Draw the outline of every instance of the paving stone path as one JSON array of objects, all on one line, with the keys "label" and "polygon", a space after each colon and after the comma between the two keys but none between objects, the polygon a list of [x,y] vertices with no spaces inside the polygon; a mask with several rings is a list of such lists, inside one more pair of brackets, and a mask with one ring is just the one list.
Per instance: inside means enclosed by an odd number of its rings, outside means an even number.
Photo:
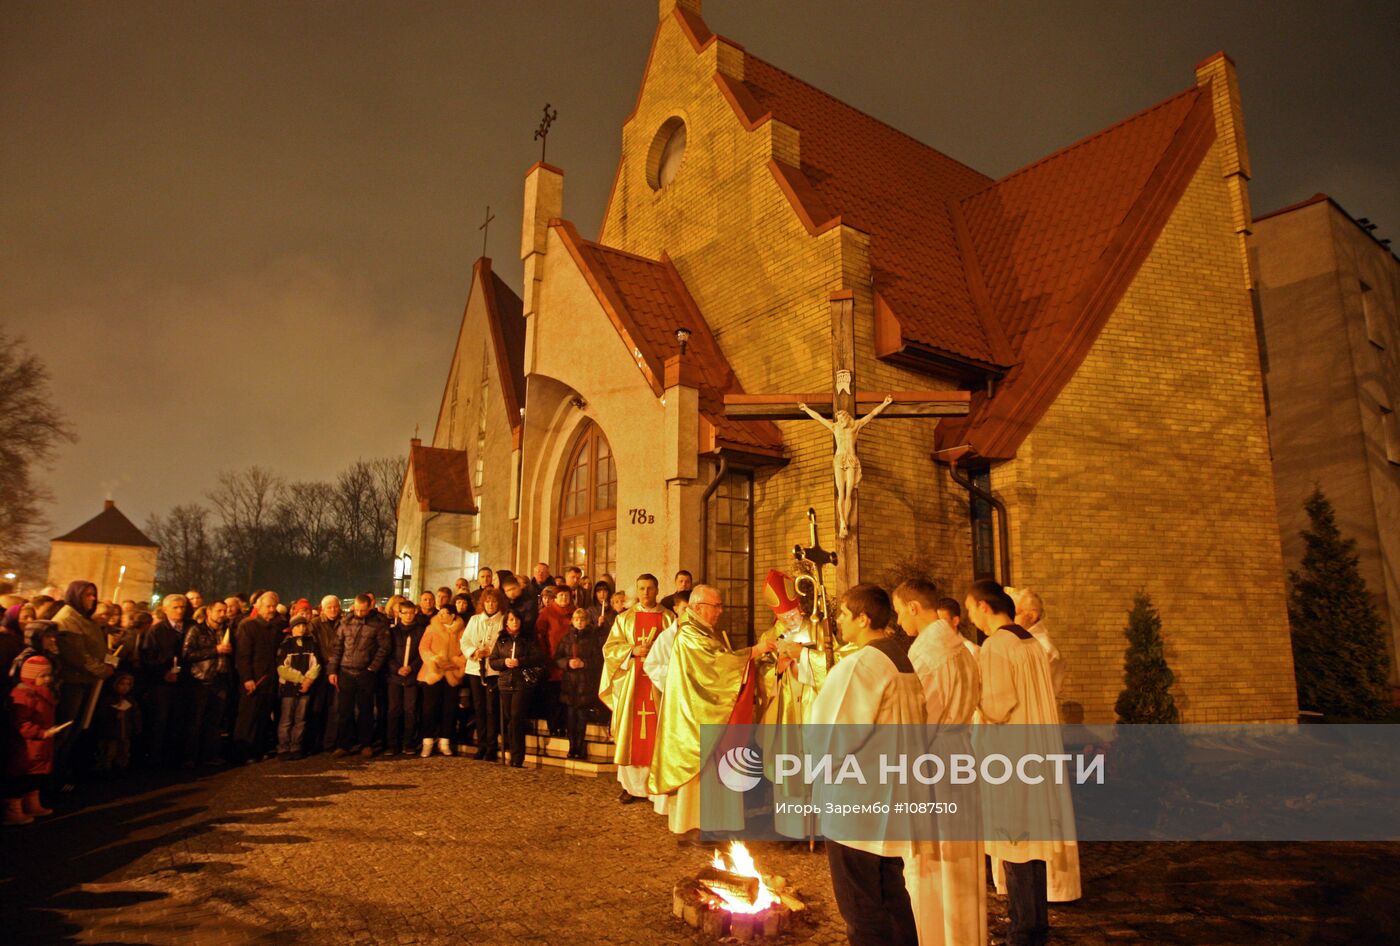
[{"label": "paving stone path", "polygon": [[[37,825],[0,832],[0,943],[11,944],[397,944],[687,944],[704,940],[670,916],[671,886],[706,859],[697,849],[679,849],[647,805],[618,805],[615,781],[567,776],[553,768],[516,770],[460,758],[335,761],[319,757],[292,763],[263,763],[184,781],[137,775],[117,784],[82,788],[71,807]],[[1383,944],[1400,942],[1400,844],[1086,844],[1083,851],[1086,899],[1051,912],[1056,944]],[[812,906],[807,918],[783,939],[786,944],[844,944],[844,930],[833,905],[824,856],[795,845],[755,844],[759,865],[794,882]],[[993,933],[1004,932],[1004,901],[992,898]]]}]

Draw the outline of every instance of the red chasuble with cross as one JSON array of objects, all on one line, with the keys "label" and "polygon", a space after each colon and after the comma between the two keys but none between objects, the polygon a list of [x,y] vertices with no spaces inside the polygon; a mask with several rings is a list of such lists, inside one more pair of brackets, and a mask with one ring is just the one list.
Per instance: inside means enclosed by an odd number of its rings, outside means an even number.
[{"label": "red chasuble with cross", "polygon": [[[631,765],[640,766],[650,766],[654,749],[657,726],[657,708],[652,681],[645,672],[643,659],[633,658],[633,697],[631,707],[632,714]],[[661,612],[652,613],[638,611],[634,618],[635,638],[638,643],[653,643],[661,631],[665,614]]]}]

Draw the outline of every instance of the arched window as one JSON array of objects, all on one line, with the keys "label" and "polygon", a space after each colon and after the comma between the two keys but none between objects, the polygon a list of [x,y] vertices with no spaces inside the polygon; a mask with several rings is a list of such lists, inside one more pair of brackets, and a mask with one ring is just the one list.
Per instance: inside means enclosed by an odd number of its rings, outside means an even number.
[{"label": "arched window", "polygon": [[576,565],[593,580],[605,572],[616,572],[616,526],[617,480],[615,463],[607,439],[595,424],[589,423],[580,434],[566,462],[565,475],[560,497],[560,513],[557,547],[559,568]]}]

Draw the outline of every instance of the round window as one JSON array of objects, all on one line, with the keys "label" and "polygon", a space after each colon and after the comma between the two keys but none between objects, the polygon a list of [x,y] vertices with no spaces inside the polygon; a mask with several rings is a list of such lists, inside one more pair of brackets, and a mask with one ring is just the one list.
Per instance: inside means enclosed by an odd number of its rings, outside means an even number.
[{"label": "round window", "polygon": [[680,118],[673,118],[664,123],[658,132],[653,144],[649,171],[650,183],[654,190],[659,190],[669,185],[674,179],[682,161],[686,146],[687,136],[686,126]]}]

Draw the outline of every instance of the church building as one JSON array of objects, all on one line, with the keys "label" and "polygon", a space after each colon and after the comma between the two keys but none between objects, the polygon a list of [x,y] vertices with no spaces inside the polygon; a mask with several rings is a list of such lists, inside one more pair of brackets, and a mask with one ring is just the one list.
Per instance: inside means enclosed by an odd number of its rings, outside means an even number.
[{"label": "church building", "polygon": [[[1047,624],[1070,669],[1060,697],[1067,718],[1112,722],[1133,595],[1145,589],[1159,609],[1184,721],[1293,721],[1296,711],[1282,564],[1247,256],[1249,163],[1234,64],[1221,53],[1184,72],[1181,92],[997,181],[841,102],[707,29],[698,0],[664,0],[600,231],[589,239],[567,217],[564,170],[539,162],[525,173],[521,241],[524,281],[517,295],[479,260],[431,446],[414,443],[399,514],[401,588],[446,585],[478,564],[523,569],[537,561],[615,575],[625,588],[643,570],[659,575],[664,591],[680,567],[723,590],[726,629],[743,641],[771,621],[753,592],[769,568],[791,566],[794,545],[810,545],[808,507],[815,510],[820,543],[840,558],[825,574],[829,590],[925,572],[956,597],[974,576],[1040,591]],[[832,431],[801,410],[864,417],[890,400],[856,436],[848,534],[841,538]]]}]

